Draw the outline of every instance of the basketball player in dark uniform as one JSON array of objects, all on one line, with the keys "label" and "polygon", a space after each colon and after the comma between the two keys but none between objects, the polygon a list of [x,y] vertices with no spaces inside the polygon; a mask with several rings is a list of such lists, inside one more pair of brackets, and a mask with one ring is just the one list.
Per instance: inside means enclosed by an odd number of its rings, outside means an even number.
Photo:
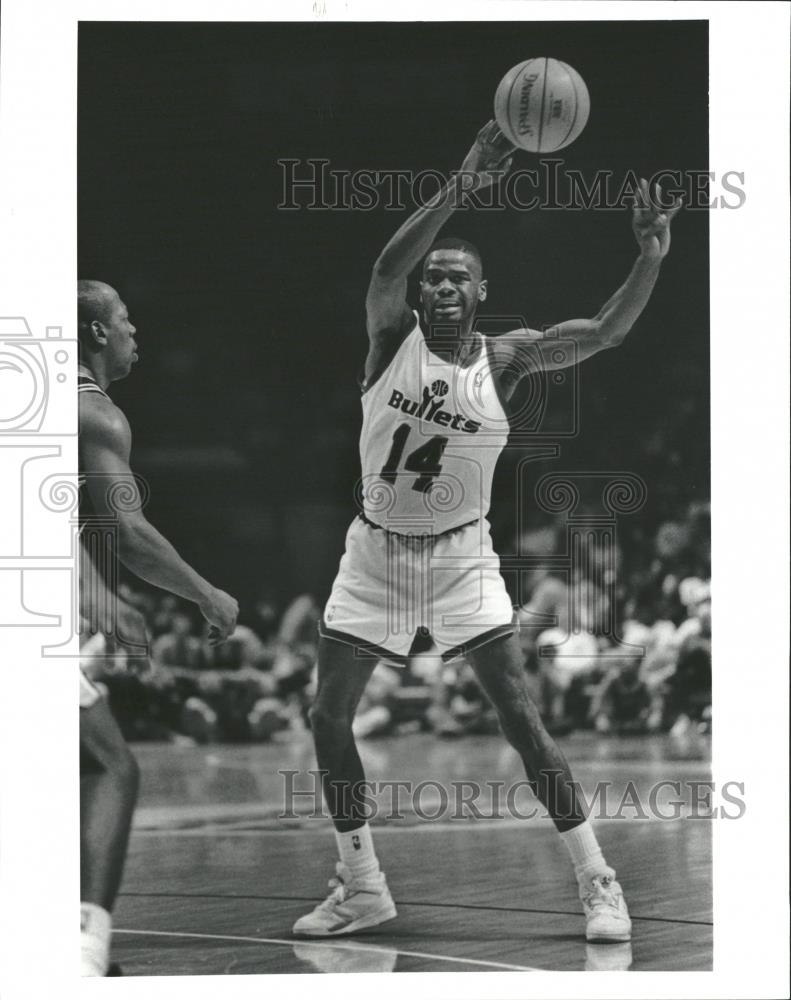
[{"label": "basketball player in dark uniform", "polygon": [[[234,629],[238,612],[236,599],[210,585],[178,555],[174,548],[144,517],[136,483],[130,468],[131,432],[127,419],[106,393],[111,382],[126,377],[137,359],[136,332],[124,303],[113,288],[99,281],[79,281],[78,286],[78,319],[80,358],[78,375],[79,427],[80,513],[84,538],[91,533],[91,520],[108,519],[115,525],[118,549],[111,555],[144,581],[195,602],[210,626],[209,638],[212,643],[222,642]],[[139,779],[137,765],[103,696],[80,670],[81,830],[81,967],[83,976],[108,975],[112,908],[120,884]],[[81,614],[86,622],[104,618],[100,629],[125,643],[145,646],[145,631],[140,616],[112,593],[112,569],[83,549],[80,574]]]},{"label": "basketball player in dark uniform", "polygon": [[[537,369],[562,368],[621,343],[646,305],[670,244],[670,223],[681,202],[664,209],[644,180],[636,197],[632,226],[640,252],[625,282],[592,318],[566,321],[546,333],[520,328],[496,338],[486,338],[473,329],[476,310],[489,291],[479,252],[464,239],[435,239],[464,192],[492,184],[495,168],[508,169],[513,148],[492,121],[480,131],[459,172],[433,200],[415,212],[394,235],[374,264],[366,301],[369,345],[362,388],[361,479],[362,511],[347,532],[346,549],[321,622],[317,693],[311,716],[316,751],[340,857],[327,899],[295,923],[294,933],[317,938],[352,933],[391,919],[397,914],[359,801],[364,774],[351,729],[358,700],[380,656],[396,662],[407,654],[419,626],[429,630],[444,660],[464,653],[496,709],[504,735],[521,756],[527,775],[571,854],[590,942],[629,941],[632,923],[614,870],[606,863],[574,787],[566,760],[545,728],[530,695],[512,612],[486,522],[495,463],[508,437],[508,402],[521,376]],[[407,277],[422,261],[420,313],[406,305]],[[558,351],[558,342],[572,342],[575,350]]]}]

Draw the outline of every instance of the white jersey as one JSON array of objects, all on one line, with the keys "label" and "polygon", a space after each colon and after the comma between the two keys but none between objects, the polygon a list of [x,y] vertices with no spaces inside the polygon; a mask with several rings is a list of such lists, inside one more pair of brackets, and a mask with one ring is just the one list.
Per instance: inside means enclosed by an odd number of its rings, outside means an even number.
[{"label": "white jersey", "polygon": [[361,489],[364,515],[368,520],[385,529],[407,535],[439,534],[487,516],[490,504],[492,479],[497,461],[507,441],[509,427],[490,364],[490,351],[485,336],[476,360],[466,369],[450,362],[451,344],[443,351],[441,337],[430,350],[418,321],[384,372],[362,396],[363,422],[360,443],[362,475]]}]

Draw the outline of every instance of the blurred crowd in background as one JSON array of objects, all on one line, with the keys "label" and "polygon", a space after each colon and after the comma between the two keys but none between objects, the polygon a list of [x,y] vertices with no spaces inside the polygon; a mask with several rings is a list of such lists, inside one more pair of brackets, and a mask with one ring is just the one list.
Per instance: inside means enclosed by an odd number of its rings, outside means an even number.
[{"label": "blurred crowd in background", "polygon": [[[652,21],[650,48],[673,65],[673,86],[660,74],[644,73],[645,25],[619,21],[615,70],[612,25],[498,22],[448,25],[322,24],[82,23],[79,35],[78,270],[118,287],[139,331],[140,362],[110,390],[134,431],[133,468],[151,487],[147,516],[199,573],[240,600],[240,625],[230,642],[211,649],[193,607],[133,582],[124,592],[145,616],[150,637],[150,672],[139,677],[105,654],[101,635],[89,640],[85,665],[100,675],[127,736],[133,739],[278,740],[305,726],[315,682],[316,623],[338,567],[359,473],[360,399],[355,377],[366,354],[365,299],[372,263],[416,203],[392,211],[387,192],[370,211],[342,206],[313,210],[310,190],[296,192],[300,210],[284,209],[286,161],[305,179],[317,157],[339,172],[454,170],[491,110],[491,94],[505,67],[558,42],[596,95],[596,120],[557,162],[517,153],[516,167],[540,168],[539,209],[459,210],[443,235],[461,234],[481,248],[489,288],[480,330],[495,335],[526,324],[535,329],[597,311],[630,272],[636,252],[627,207],[560,211],[554,205],[570,169],[591,185],[605,170],[615,192],[630,171],[705,169],[709,161],[706,24]],[[525,669],[550,728],[613,731],[706,729],[710,717],[709,394],[709,212],[684,209],[674,224],[673,247],[646,310],[625,342],[574,367],[525,379],[514,399],[532,400],[497,463],[490,516],[495,549],[506,563],[524,555],[532,569],[503,575],[520,616]],[[355,723],[361,737],[423,728],[450,737],[497,727],[465,662],[442,664],[424,637],[406,669],[379,664]],[[562,577],[550,558],[569,554],[568,516],[543,509],[534,489],[544,474],[618,476],[621,469],[644,481],[647,496],[639,510],[618,517],[613,550],[589,551]],[[581,500],[594,515],[601,511],[601,494]],[[435,129],[420,118],[429,93]],[[678,59],[696,43],[700,57]],[[419,302],[413,277],[407,300]]]},{"label": "blurred crowd in background", "polygon": [[[630,570],[619,551],[604,550],[591,535],[583,571],[531,570],[527,588],[529,599],[517,609],[525,672],[549,730],[559,734],[583,729],[616,734],[709,732],[711,727],[711,607],[708,503],[692,503],[681,520],[661,523],[655,535],[650,559]],[[83,668],[104,687],[127,739],[198,742],[250,742],[274,740],[309,728],[308,712],[315,689],[320,605],[313,595],[301,594],[281,607],[271,594],[261,593],[226,643],[212,648],[192,606],[170,595],[122,584],[121,595],[145,617],[150,642],[148,660],[125,660],[121,649],[109,648],[101,633],[89,638],[83,646]],[[444,663],[427,636],[419,632],[406,667],[380,661],[363,696],[355,723],[356,736],[365,738],[427,730],[444,739],[498,732],[497,719],[477,684],[472,668],[463,658]],[[556,554],[564,539],[561,520],[523,536],[520,549],[536,556]]]}]

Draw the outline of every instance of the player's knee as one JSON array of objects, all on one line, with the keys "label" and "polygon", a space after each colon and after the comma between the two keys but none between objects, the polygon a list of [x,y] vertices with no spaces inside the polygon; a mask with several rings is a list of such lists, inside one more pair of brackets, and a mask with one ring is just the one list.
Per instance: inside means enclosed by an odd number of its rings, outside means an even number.
[{"label": "player's knee", "polygon": [[326,743],[345,743],[351,735],[352,717],[346,713],[330,710],[317,701],[309,711],[309,718],[314,737],[318,741]]}]

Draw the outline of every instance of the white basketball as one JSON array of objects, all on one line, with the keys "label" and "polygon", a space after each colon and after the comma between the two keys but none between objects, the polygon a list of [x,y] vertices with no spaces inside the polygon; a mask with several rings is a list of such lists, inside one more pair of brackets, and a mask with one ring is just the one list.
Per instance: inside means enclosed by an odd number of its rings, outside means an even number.
[{"label": "white basketball", "polygon": [[511,68],[502,79],[497,89],[494,100],[495,118],[504,135],[518,147],[533,153],[551,153],[566,147],[580,135],[588,120],[590,109],[590,97],[585,82],[575,69],[562,61],[548,57],[537,57],[523,62]]}]

